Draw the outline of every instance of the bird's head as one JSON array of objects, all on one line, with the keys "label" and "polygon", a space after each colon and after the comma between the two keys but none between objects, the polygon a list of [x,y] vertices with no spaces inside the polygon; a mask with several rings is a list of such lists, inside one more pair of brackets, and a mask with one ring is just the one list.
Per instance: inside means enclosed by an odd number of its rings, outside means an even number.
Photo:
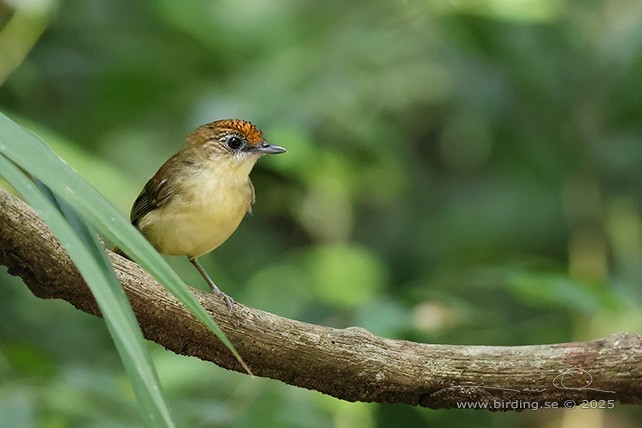
[{"label": "bird's head", "polygon": [[286,152],[286,148],[266,142],[261,132],[254,125],[249,122],[237,119],[224,119],[200,126],[188,136],[186,146],[197,152],[208,161],[231,167],[245,166],[251,169],[258,158],[266,154],[277,154]]}]

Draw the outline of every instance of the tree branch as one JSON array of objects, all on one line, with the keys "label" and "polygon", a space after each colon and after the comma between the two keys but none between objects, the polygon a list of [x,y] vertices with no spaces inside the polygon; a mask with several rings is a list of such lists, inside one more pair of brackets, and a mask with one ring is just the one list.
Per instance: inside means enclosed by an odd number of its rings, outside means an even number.
[{"label": "tree branch", "polygon": [[[386,403],[404,403],[434,408],[454,408],[482,403],[495,410],[521,409],[530,406],[569,407],[571,403],[582,405],[583,400],[618,400],[623,403],[642,404],[642,338],[634,334],[616,334],[596,341],[530,346],[461,346],[424,344],[378,337],[361,328],[336,329],[291,320],[237,303],[231,315],[224,303],[205,292],[194,290],[195,295],[210,313],[256,375],[280,380],[289,384],[322,392],[344,400]],[[66,300],[80,310],[100,316],[95,300],[71,260],[36,212],[0,187],[0,263],[7,266],[10,274],[20,276],[35,295],[44,299],[54,298]],[[123,285],[145,337],[179,354],[194,356],[228,369],[243,372],[237,361],[221,342],[151,276],[133,262],[109,252],[109,256]]]}]

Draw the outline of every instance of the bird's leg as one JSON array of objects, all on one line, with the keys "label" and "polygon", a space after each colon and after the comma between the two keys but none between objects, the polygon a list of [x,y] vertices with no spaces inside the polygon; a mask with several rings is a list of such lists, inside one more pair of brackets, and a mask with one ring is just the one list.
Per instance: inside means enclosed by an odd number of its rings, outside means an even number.
[{"label": "bird's leg", "polygon": [[233,309],[234,300],[229,296],[221,291],[214,283],[209,276],[197,261],[197,258],[188,256],[189,261],[192,263],[207,282],[211,288],[213,293],[221,295],[229,307],[230,311]]}]

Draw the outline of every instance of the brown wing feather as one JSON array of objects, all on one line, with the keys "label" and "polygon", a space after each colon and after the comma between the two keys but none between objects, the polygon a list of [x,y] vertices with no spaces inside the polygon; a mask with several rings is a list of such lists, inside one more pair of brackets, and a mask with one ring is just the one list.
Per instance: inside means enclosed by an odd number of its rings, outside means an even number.
[{"label": "brown wing feather", "polygon": [[161,172],[163,169],[162,167],[153,178],[148,181],[134,203],[131,211],[130,218],[133,225],[136,226],[141,218],[150,212],[161,207],[170,200],[173,193],[172,188],[169,184],[169,178],[159,178],[165,175]]},{"label": "brown wing feather", "polygon": [[255,202],[256,201],[255,190],[253,184],[251,180],[249,180],[249,187],[251,191],[251,197],[249,202],[248,205],[246,213],[248,215],[252,215],[252,206]]}]

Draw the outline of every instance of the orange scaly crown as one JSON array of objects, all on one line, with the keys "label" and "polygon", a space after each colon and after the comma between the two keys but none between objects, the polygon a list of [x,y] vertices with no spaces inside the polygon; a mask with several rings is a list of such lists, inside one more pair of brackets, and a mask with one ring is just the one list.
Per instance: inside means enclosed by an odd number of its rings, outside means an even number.
[{"label": "orange scaly crown", "polygon": [[246,138],[247,142],[253,145],[256,145],[263,141],[264,141],[262,133],[251,123],[243,120],[235,119],[224,119],[226,120],[221,120],[211,123],[215,126],[221,128],[225,128],[235,130],[242,133]]}]

